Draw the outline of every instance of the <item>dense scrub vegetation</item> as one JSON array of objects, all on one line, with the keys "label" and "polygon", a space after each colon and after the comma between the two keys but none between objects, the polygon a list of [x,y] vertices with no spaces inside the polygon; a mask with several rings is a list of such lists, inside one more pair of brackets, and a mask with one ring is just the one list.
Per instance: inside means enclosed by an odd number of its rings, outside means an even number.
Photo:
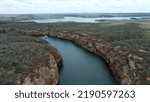
[{"label": "dense scrub vegetation", "polygon": [[36,39],[35,38],[23,35],[21,35],[13,33],[0,33],[0,84],[9,84],[9,82],[12,82],[19,78],[27,73],[31,72],[40,62],[48,60],[50,55],[49,47],[47,44],[43,44],[41,43]]}]

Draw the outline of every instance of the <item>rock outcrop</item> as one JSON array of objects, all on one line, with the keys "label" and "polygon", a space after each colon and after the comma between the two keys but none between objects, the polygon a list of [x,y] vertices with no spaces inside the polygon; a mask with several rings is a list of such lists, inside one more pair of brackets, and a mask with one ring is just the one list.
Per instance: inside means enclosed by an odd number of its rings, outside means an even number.
[{"label": "rock outcrop", "polygon": [[143,79],[141,80],[138,75],[138,71],[147,69],[148,68],[147,65],[145,65],[141,63],[143,59],[136,55],[121,50],[116,47],[113,47],[103,40],[102,39],[90,36],[87,34],[78,34],[80,35],[70,33],[68,32],[47,31],[26,31],[18,29],[10,28],[12,29],[5,29],[5,32],[10,32],[10,31],[14,32],[18,32],[22,34],[34,36],[44,35],[56,37],[72,41],[79,46],[88,50],[104,58],[107,62],[114,76],[118,83],[119,84],[142,84],[143,80]]},{"label": "rock outcrop", "polygon": [[20,78],[13,83],[13,84],[24,85],[55,85],[59,83],[59,78],[58,67],[56,62],[53,56],[54,55],[50,55],[50,60],[49,58],[48,62],[39,63],[34,69],[31,73],[30,71],[27,75],[20,76],[22,77]]}]

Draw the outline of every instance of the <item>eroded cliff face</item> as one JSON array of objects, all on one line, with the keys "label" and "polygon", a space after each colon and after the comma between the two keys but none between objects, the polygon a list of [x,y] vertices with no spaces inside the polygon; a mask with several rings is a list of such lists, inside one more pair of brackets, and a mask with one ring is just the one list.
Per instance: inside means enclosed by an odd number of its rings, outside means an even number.
[{"label": "eroded cliff face", "polygon": [[59,84],[59,67],[62,63],[62,59],[58,52],[52,52],[50,55],[50,57],[48,61],[46,62],[42,62],[40,63],[36,66],[35,66],[34,70],[26,75],[24,75],[12,84],[25,85],[55,85]]},{"label": "eroded cliff face", "polygon": [[43,33],[45,35],[54,36],[56,37],[65,39],[73,41],[76,44],[98,55],[104,58],[107,62],[114,75],[116,80],[117,80],[119,84],[133,84],[140,83],[141,80],[138,78],[137,71],[139,71],[141,69],[145,69],[148,67],[146,66],[141,64],[141,63],[143,59],[136,55],[130,54],[132,53],[124,52],[122,51],[117,48],[112,47],[106,42],[101,39],[98,39],[93,37],[86,34],[77,35],[68,33],[58,32],[50,32],[52,31]]},{"label": "eroded cliff face", "polygon": [[39,63],[34,69],[34,70],[26,75],[24,75],[16,81],[15,80],[14,84],[23,85],[55,85],[59,83],[59,78],[58,67],[56,62],[53,56],[54,55],[50,55],[50,57],[48,61],[46,62]]},{"label": "eroded cliff face", "polygon": [[104,58],[107,62],[115,78],[118,82],[120,84],[144,84],[141,82],[146,81],[148,80],[146,79],[141,79],[139,76],[139,71],[144,70],[148,68],[148,66],[142,63],[143,59],[137,55],[132,54],[128,52],[123,51],[116,47],[113,47],[103,40],[99,38],[93,37],[86,34],[79,34],[81,35],[74,34],[67,32],[48,31],[40,32],[42,31],[26,31],[18,29],[11,28],[11,29],[4,30],[7,32],[13,31],[14,32],[18,32],[22,34],[34,36],[44,35],[56,37],[69,40],[74,42],[76,44],[98,55]]}]

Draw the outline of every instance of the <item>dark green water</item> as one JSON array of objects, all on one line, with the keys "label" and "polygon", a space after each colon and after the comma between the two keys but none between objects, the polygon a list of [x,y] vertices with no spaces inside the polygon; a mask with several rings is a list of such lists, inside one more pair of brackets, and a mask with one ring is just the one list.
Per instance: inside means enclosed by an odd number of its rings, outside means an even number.
[{"label": "dark green water", "polygon": [[105,63],[103,59],[88,51],[82,48],[75,45],[75,44],[70,41],[64,40],[57,38],[43,36],[41,38],[47,41],[56,48],[57,48],[60,54],[62,55],[63,59],[63,67],[60,71],[60,85],[110,85],[115,84],[114,78],[113,77],[106,63]]}]

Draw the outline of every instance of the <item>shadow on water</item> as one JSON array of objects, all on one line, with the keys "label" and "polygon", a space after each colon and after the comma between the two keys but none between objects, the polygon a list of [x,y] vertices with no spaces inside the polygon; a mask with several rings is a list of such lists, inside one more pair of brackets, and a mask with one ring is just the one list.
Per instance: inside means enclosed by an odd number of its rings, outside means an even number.
[{"label": "shadow on water", "polygon": [[63,65],[61,69],[60,70],[60,85],[112,85],[116,84],[116,81],[115,81],[111,71],[109,69],[108,65],[104,59],[76,45],[72,42],[70,41],[57,38],[52,37],[48,37],[42,36],[41,39],[45,40],[56,48],[57,48],[63,59]]}]

